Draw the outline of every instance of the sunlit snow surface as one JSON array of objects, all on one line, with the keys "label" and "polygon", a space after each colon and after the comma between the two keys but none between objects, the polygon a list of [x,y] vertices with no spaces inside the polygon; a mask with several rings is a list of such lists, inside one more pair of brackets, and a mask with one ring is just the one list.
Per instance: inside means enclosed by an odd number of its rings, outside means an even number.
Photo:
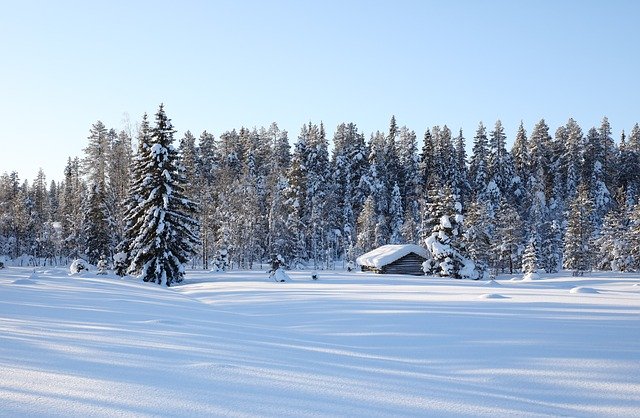
[{"label": "sunlit snow surface", "polygon": [[[289,272],[290,282],[274,283],[265,272],[189,273],[184,284],[169,289],[136,281],[87,273],[71,277],[65,269],[0,269],[0,416],[280,416],[640,416],[640,285],[640,275],[594,274],[578,278],[567,275],[544,276],[534,281],[511,280],[512,276],[500,276],[495,283],[429,278],[320,271],[320,280],[312,281],[310,272]],[[577,293],[576,288],[596,290]]]}]

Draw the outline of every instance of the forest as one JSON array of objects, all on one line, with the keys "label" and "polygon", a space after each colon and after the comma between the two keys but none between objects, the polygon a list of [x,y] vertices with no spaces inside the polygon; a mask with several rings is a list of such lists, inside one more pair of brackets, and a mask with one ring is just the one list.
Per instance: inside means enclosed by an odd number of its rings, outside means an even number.
[{"label": "forest", "polygon": [[[521,122],[510,148],[500,119],[490,128],[480,122],[473,135],[469,154],[462,130],[455,133],[446,125],[427,128],[419,144],[416,132],[391,119],[387,129],[365,136],[354,123],[338,124],[330,142],[323,123],[304,123],[295,139],[273,122],[269,127],[232,129],[215,136],[205,130],[197,137],[188,131],[179,139],[161,104],[152,124],[145,115],[132,132],[110,128],[98,121],[91,125],[84,155],[69,157],[61,180],[48,180],[42,169],[31,183],[21,180],[17,172],[3,173],[0,179],[0,257],[17,265],[66,265],[80,257],[94,265],[104,258],[117,270],[159,281],[157,271],[171,271],[181,277],[184,266],[207,269],[254,269],[279,253],[289,268],[341,269],[356,257],[381,245],[409,243],[427,246],[433,256],[428,273],[460,278],[467,259],[474,261],[475,278],[506,272],[555,272],[563,268],[579,273],[592,270],[640,270],[640,129],[637,123],[616,142],[607,118],[585,131],[572,118],[553,132],[543,119],[528,132]],[[151,245],[162,237],[165,250],[176,258],[166,266],[150,259]],[[155,189],[149,184],[162,180]],[[164,187],[162,197],[155,192]]]}]

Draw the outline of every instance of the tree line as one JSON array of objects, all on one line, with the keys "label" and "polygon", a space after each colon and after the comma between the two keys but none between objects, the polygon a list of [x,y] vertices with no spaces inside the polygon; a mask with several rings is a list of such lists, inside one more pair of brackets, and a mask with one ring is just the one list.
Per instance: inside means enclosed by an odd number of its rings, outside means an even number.
[{"label": "tree line", "polygon": [[[419,147],[416,132],[391,119],[387,130],[366,137],[353,122],[337,125],[330,145],[323,123],[305,123],[291,145],[289,135],[275,123],[267,127],[226,131],[217,137],[205,130],[197,138],[188,130],[173,148],[173,128],[161,105],[153,127],[144,116],[135,135],[107,128],[100,120],[91,126],[83,158],[69,158],[61,181],[48,183],[42,170],[32,183],[21,182],[17,173],[4,173],[0,178],[0,254],[27,263],[65,263],[80,257],[94,264],[103,256],[116,262],[120,269],[160,281],[150,272],[167,268],[181,278],[178,265],[188,261],[194,267],[251,269],[279,253],[290,267],[337,268],[379,245],[409,243],[426,245],[433,255],[430,273],[460,277],[465,263],[456,265],[454,254],[473,260],[479,276],[488,272],[543,271],[604,269],[626,271],[640,268],[640,208],[637,204],[640,187],[640,129],[637,124],[615,143],[607,117],[585,133],[573,118],[550,134],[550,127],[541,119],[528,134],[521,122],[510,149],[500,120],[490,129],[481,122],[474,133],[470,156],[462,130],[454,134],[446,125],[426,129]],[[161,251],[150,247],[164,233],[165,251],[177,255],[171,266],[152,267],[148,254]],[[452,250],[436,257],[444,245]],[[159,200],[149,206],[153,192]],[[165,177],[164,184],[149,184]]]}]

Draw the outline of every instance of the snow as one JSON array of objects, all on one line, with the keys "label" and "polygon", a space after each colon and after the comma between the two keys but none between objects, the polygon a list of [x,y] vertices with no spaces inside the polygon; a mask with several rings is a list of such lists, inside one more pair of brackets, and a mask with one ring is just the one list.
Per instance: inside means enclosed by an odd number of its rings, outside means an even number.
[{"label": "snow", "polygon": [[[403,276],[322,271],[322,281],[310,281],[310,271],[288,271],[291,280],[283,285],[267,280],[267,273],[230,271],[223,274],[188,271],[184,284],[168,288],[130,278],[90,273],[71,277],[65,269],[7,267],[0,274],[0,416],[259,416],[282,417],[338,416],[441,416],[640,416],[640,303],[639,274],[595,273],[577,278],[566,272],[527,282],[509,282],[510,276],[498,276],[499,293],[487,293],[485,282]],[[578,287],[598,289],[599,293],[576,298],[569,290]]]},{"label": "snow", "polygon": [[75,259],[71,264],[69,268],[70,273],[73,274],[77,274],[83,271],[88,271],[90,268],[88,262],[82,259]]},{"label": "snow", "polygon": [[575,294],[599,294],[598,290],[588,287],[578,286],[571,289],[570,288],[570,293]]},{"label": "snow", "polygon": [[113,255],[113,259],[114,263],[123,263],[126,261],[127,255],[125,252],[119,252]]},{"label": "snow", "polygon": [[500,294],[492,293],[490,294],[484,294],[480,295],[479,299],[506,299],[509,298],[505,296]]},{"label": "snow", "polygon": [[524,274],[522,280],[524,281],[528,281],[537,280],[541,277],[540,276],[538,273],[534,272],[529,272],[531,273],[526,273]]},{"label": "snow", "polygon": [[415,253],[425,258],[429,258],[426,249],[415,244],[395,245],[384,245],[361,256],[356,259],[356,264],[362,266],[368,266],[378,268],[378,269],[395,261],[411,253]]}]

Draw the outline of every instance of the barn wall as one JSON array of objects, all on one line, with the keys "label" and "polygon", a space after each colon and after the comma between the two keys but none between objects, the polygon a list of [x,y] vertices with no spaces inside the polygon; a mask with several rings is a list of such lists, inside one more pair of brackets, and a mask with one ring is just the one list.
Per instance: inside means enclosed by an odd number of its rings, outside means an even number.
[{"label": "barn wall", "polygon": [[426,260],[415,253],[411,253],[382,268],[382,273],[389,274],[397,274],[420,275],[424,275],[422,268],[422,263]]}]

